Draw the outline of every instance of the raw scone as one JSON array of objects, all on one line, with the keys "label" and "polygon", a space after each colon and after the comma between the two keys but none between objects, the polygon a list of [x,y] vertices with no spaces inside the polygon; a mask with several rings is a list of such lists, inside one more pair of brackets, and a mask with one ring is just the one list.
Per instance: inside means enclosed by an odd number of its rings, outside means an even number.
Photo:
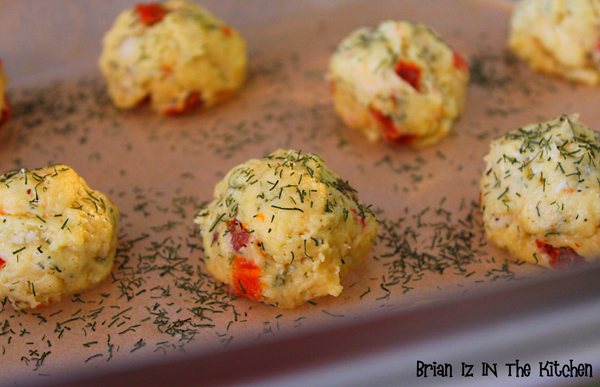
[{"label": "raw scone", "polygon": [[386,21],[375,28],[361,28],[351,33],[338,47],[331,57],[328,78],[332,87],[334,107],[341,119],[350,127],[362,131],[371,142],[382,139],[394,145],[420,147],[437,142],[446,135],[464,107],[469,75],[467,63],[443,39],[427,26],[405,22]]},{"label": "raw scone", "polygon": [[600,0],[523,0],[516,6],[511,22],[509,41],[510,48],[520,57],[527,62],[534,70],[563,77],[570,80],[596,86],[600,81]]},{"label": "raw scone", "polygon": [[319,156],[284,150],[277,151],[261,159],[252,159],[232,169],[216,187],[214,193],[215,200],[197,214],[195,221],[201,228],[208,270],[220,281],[226,283],[230,292],[284,308],[293,308],[314,298],[327,295],[338,296],[342,290],[340,280],[362,261],[375,241],[378,225],[372,211],[360,203],[356,191],[345,181],[327,167]]},{"label": "raw scone", "polygon": [[175,114],[187,112],[197,105],[208,107],[222,100],[240,88],[246,78],[247,56],[245,41],[238,32],[218,19],[205,9],[188,1],[171,0],[163,3],[140,4],[121,13],[103,39],[103,49],[99,62],[100,69],[108,83],[108,91],[116,106],[123,109],[135,107],[149,98],[153,109],[163,114]]},{"label": "raw scone", "polygon": [[118,211],[114,204],[103,194],[88,187],[83,179],[71,169],[63,165],[53,166],[32,170],[19,170],[0,176],[0,264],[0,299],[8,298],[16,309],[37,307],[59,301],[65,296],[94,287],[106,277],[111,271],[116,250]]},{"label": "raw scone", "polygon": [[575,263],[596,259],[600,254],[600,134],[578,122],[578,115],[564,115],[548,122],[528,126],[510,132],[494,140],[491,144],[490,152],[485,157],[487,167],[480,182],[483,217],[487,236],[499,246],[505,248],[516,258],[556,269],[565,268]]},{"label": "raw scone", "polygon": [[0,130],[3,125],[9,118],[12,112],[6,93],[6,88],[7,80],[3,72],[2,62],[0,59]]}]

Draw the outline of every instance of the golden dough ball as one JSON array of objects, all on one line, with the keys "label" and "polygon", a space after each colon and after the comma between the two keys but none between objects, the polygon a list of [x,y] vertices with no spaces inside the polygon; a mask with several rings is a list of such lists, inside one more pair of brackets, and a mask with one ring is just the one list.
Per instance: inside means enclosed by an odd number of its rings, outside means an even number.
[{"label": "golden dough ball", "polygon": [[435,143],[448,134],[453,124],[464,108],[469,75],[468,64],[439,35],[426,25],[392,21],[387,21],[374,28],[361,28],[353,32],[340,43],[330,60],[328,78],[331,84],[335,110],[346,125],[362,132],[372,142],[383,140],[397,146],[421,147]]},{"label": "golden dough ball", "polygon": [[238,90],[245,81],[247,69],[247,55],[245,41],[237,31],[200,6],[187,1],[172,0],[162,3],[140,4],[121,13],[103,39],[103,48],[99,63],[100,69],[107,81],[109,94],[117,107],[123,109],[132,108],[149,99],[153,109],[162,114],[173,114],[186,113],[196,106],[209,107],[224,99]]},{"label": "golden dough ball", "polygon": [[285,308],[293,308],[317,297],[329,295],[338,296],[342,290],[341,280],[365,258],[376,239],[378,224],[371,210],[361,203],[355,190],[345,181],[327,167],[319,156],[290,150],[278,150],[268,156],[250,160],[232,169],[214,189],[214,201],[199,211],[195,219],[201,230],[205,251],[207,268],[216,279],[226,284],[231,293]]},{"label": "golden dough ball", "polygon": [[92,189],[69,167],[62,165],[54,165],[44,168],[29,170],[18,170],[0,176],[0,274],[0,299],[8,298],[16,309],[37,307],[60,301],[64,297],[96,286],[111,272],[117,244],[117,226],[119,215],[117,207],[102,193]]}]

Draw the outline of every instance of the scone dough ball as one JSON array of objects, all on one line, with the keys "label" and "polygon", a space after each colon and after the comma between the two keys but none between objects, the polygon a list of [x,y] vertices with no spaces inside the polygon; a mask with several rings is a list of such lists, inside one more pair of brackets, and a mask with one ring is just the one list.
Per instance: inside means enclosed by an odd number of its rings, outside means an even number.
[{"label": "scone dough ball", "polygon": [[238,32],[201,7],[188,1],[171,0],[163,3],[140,4],[121,13],[103,39],[103,49],[99,62],[100,70],[107,80],[109,93],[116,106],[123,109],[132,108],[149,99],[154,110],[164,114],[186,113],[195,106],[210,107],[240,89],[246,77],[247,57],[245,41]]},{"label": "scone dough ball", "polygon": [[375,241],[378,225],[373,213],[361,203],[355,190],[325,165],[322,159],[314,154],[304,154],[290,150],[278,150],[262,159],[252,159],[232,169],[215,188],[213,202],[199,211],[195,219],[201,230],[205,251],[207,268],[216,279],[227,284],[228,290],[235,295],[244,296],[283,308],[293,308],[314,298],[327,295],[338,296],[342,290],[341,280],[364,259]]},{"label": "scone dough ball", "polygon": [[56,165],[34,170],[19,170],[0,176],[0,265],[0,299],[8,298],[16,309],[38,307],[59,301],[66,296],[94,287],[104,279],[111,271],[116,250],[117,236],[118,209],[104,194],[88,187],[84,180],[68,167],[63,165]]},{"label": "scone dough ball", "polygon": [[328,78],[331,84],[335,110],[346,125],[363,132],[370,141],[374,142],[382,139],[396,146],[410,145],[417,148],[437,142],[447,134],[464,107],[469,76],[468,66],[459,54],[428,26],[403,22],[387,21],[374,28],[361,28],[353,32],[339,44],[330,61]]},{"label": "scone dough ball", "polygon": [[6,90],[7,80],[4,74],[3,69],[2,61],[0,59],[0,131],[3,126],[9,118],[12,112],[8,99]]},{"label": "scone dough ball", "polygon": [[600,254],[600,134],[578,121],[578,115],[564,115],[547,122],[527,126],[510,132],[492,141],[489,153],[484,158],[487,164],[486,169],[480,182],[483,219],[487,236],[499,246],[506,249],[517,259],[557,269],[563,269],[576,263],[597,259]]},{"label": "scone dough ball", "polygon": [[596,85],[600,83],[600,0],[523,0],[515,8],[511,22],[509,41],[509,46],[517,55],[528,63],[533,70],[560,76],[570,80],[590,85]]}]

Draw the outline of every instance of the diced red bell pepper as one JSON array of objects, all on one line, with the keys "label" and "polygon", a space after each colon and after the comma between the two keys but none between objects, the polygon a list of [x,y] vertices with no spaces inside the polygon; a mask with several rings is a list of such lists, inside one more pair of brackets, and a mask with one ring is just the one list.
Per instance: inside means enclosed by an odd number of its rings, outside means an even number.
[{"label": "diced red bell pepper", "polygon": [[149,3],[145,4],[140,4],[136,5],[134,9],[138,13],[139,17],[141,23],[147,26],[153,25],[161,21],[167,13],[167,9],[163,5],[159,3]]},{"label": "diced red bell pepper", "polygon": [[384,130],[384,137],[386,141],[394,145],[403,146],[410,145],[419,136],[412,134],[404,134],[400,133],[393,123],[392,119],[380,111],[376,109],[372,108],[371,112],[376,120],[380,123]]},{"label": "diced red bell pepper", "polygon": [[235,256],[233,263],[233,270],[232,277],[234,289],[233,294],[240,296],[245,296],[255,300],[262,294],[262,285],[260,281],[261,269],[257,266],[255,262],[239,256]]},{"label": "diced red bell pepper", "polygon": [[234,252],[238,253],[242,247],[246,247],[250,240],[251,236],[245,226],[235,218],[228,223],[228,229],[231,239],[231,244]]},{"label": "diced red bell pepper", "polygon": [[223,34],[227,37],[231,37],[232,35],[232,31],[231,27],[227,26],[222,26],[222,29],[221,27]]},{"label": "diced red bell pepper", "polygon": [[197,92],[191,92],[188,96],[182,108],[176,108],[174,107],[166,110],[164,114],[173,116],[174,115],[185,114],[191,112],[195,106],[201,103],[200,94]]},{"label": "diced red bell pepper", "polygon": [[581,263],[585,263],[585,258],[578,254],[570,247],[563,247],[557,248],[540,240],[536,240],[536,245],[544,252],[551,256],[550,257],[549,263],[552,268],[559,270],[565,269],[575,264]]},{"label": "diced red bell pepper", "polygon": [[399,60],[396,65],[395,70],[396,74],[410,84],[415,90],[419,91],[421,82],[422,68],[412,62],[407,61]]},{"label": "diced red bell pepper", "polygon": [[361,224],[361,225],[364,229],[366,226],[365,217],[360,214],[357,210],[353,209],[351,209],[351,211],[357,223]]},{"label": "diced red bell pepper", "polygon": [[468,72],[468,65],[461,55],[454,51],[453,56],[453,65],[458,69],[464,72]]},{"label": "diced red bell pepper", "polygon": [[0,113],[0,127],[9,119],[12,114],[12,109],[9,103],[9,99],[5,96],[5,106]]}]

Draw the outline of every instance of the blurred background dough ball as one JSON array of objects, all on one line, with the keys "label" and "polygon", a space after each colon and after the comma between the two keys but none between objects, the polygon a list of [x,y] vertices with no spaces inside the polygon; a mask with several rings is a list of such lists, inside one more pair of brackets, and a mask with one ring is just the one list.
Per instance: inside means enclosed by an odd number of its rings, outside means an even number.
[{"label": "blurred background dough ball", "polygon": [[285,308],[293,308],[314,298],[328,295],[337,296],[342,292],[341,280],[365,258],[376,239],[378,224],[372,212],[359,201],[358,195],[352,187],[326,166],[321,158],[314,154],[304,154],[290,150],[280,150],[260,159],[252,159],[232,169],[215,188],[213,202],[198,212],[195,221],[202,231],[206,266],[216,279],[226,284],[231,293]]},{"label": "blurred background dough ball", "polygon": [[596,85],[600,83],[600,0],[522,0],[515,8],[510,27],[509,46],[517,55],[528,63],[533,70],[560,76],[573,81],[591,85]]},{"label": "blurred background dough ball", "polygon": [[373,142],[382,139],[394,145],[420,147],[437,142],[446,135],[464,107],[469,76],[468,66],[461,56],[448,45],[439,35],[426,25],[392,21],[387,21],[374,28],[361,28],[353,32],[341,42],[331,57],[328,78],[332,87],[334,107],[340,117],[349,127],[360,130]]},{"label": "blurred background dough ball", "polygon": [[563,269],[577,263],[597,259],[600,255],[600,167],[600,134],[579,122],[577,115],[563,115],[547,122],[529,125],[512,131],[492,141],[489,152],[485,157],[486,169],[480,182],[482,211],[486,234],[497,245],[506,249],[517,259],[557,269]]},{"label": "blurred background dough ball", "polygon": [[0,261],[0,299],[8,299],[16,309],[37,307],[59,301],[66,296],[94,287],[102,281],[111,271],[116,250],[117,236],[118,209],[104,194],[88,187],[84,180],[69,167],[62,165],[55,165],[46,168],[14,171],[0,176]]},{"label": "blurred background dough ball", "polygon": [[140,4],[121,13],[103,39],[103,49],[99,62],[100,70],[107,80],[109,93],[117,108],[131,108],[149,99],[153,109],[163,114],[173,114],[186,113],[196,106],[209,107],[231,95],[241,87],[246,77],[247,65],[247,55],[245,41],[238,32],[214,16],[204,8],[187,1],[173,0],[162,3]]}]

